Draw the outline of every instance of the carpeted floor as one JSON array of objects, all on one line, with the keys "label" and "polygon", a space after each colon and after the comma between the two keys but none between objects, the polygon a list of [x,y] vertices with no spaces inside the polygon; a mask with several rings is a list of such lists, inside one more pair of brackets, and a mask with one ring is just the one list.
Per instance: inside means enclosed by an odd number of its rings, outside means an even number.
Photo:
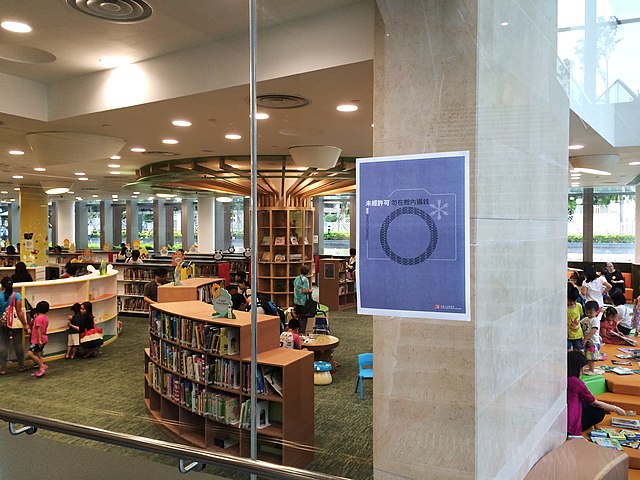
[{"label": "carpeted floor", "polygon": [[[46,376],[41,379],[32,378],[28,373],[18,373],[13,369],[10,374],[0,378],[0,389],[3,408],[11,409],[116,431],[171,441],[149,418],[143,400],[143,350],[148,344],[146,319],[123,317],[124,333],[117,341],[103,348],[103,355],[95,359],[60,360],[52,362]],[[308,469],[360,480],[372,478],[372,384],[365,381],[365,397],[362,402],[354,392],[357,369],[356,354],[372,351],[372,317],[357,315],[353,309],[341,312],[330,312],[331,333],[340,338],[340,345],[335,351],[335,358],[341,365],[330,386],[315,386],[315,438],[316,456]],[[66,442],[92,445],[101,449],[131,455],[142,455],[119,447],[100,445],[84,440],[47,432],[40,433]],[[213,473],[230,476],[224,472],[206,468]],[[172,462],[172,460],[150,457],[155,461]]]}]

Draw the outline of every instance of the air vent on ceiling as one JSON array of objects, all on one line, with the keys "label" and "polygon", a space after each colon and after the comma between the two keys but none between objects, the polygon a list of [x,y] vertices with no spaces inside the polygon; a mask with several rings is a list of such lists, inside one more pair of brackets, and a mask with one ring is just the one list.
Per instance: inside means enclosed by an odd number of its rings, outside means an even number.
[{"label": "air vent on ceiling", "polygon": [[309,105],[311,102],[307,99],[299,96],[282,94],[266,94],[257,96],[257,105],[262,108],[283,109],[290,109],[303,107]]},{"label": "air vent on ceiling", "polygon": [[127,23],[140,21],[145,19],[151,15],[152,11],[151,7],[144,0],[66,0],[67,4],[73,8],[91,16],[111,21],[120,22],[127,22]]},{"label": "air vent on ceiling", "polygon": [[141,153],[144,155],[161,156],[167,157],[170,157],[179,155],[178,153],[166,151],[146,151]]}]

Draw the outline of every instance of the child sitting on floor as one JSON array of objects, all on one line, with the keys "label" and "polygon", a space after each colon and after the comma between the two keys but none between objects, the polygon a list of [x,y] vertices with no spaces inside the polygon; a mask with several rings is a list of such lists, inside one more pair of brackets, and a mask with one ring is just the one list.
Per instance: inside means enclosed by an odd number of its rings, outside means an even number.
[{"label": "child sitting on floor", "polygon": [[603,341],[605,343],[617,345],[635,345],[635,341],[626,337],[619,331],[617,326],[618,320],[618,313],[615,307],[608,306],[604,311],[600,323],[600,334]]}]

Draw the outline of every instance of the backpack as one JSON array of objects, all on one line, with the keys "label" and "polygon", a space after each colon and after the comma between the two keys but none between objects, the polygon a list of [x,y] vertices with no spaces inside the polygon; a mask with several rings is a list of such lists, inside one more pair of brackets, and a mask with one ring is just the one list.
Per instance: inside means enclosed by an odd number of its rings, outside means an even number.
[{"label": "backpack", "polygon": [[280,347],[290,349],[294,349],[294,340],[293,333],[291,332],[286,331],[281,333],[280,338]]}]

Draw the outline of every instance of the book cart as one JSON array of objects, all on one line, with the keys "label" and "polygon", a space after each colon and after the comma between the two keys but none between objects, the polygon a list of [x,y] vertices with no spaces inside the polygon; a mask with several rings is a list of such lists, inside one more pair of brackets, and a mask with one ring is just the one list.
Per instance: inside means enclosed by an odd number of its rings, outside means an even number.
[{"label": "book cart", "polygon": [[70,308],[74,303],[88,301],[92,302],[96,325],[103,329],[105,344],[116,339],[117,330],[116,271],[101,277],[97,272],[85,276],[54,280],[19,283],[14,284],[14,290],[22,295],[33,308],[40,301],[46,301],[51,305],[48,313],[49,325],[47,333],[49,338],[45,352],[46,357],[54,357],[64,354],[67,348],[68,316],[71,312]]},{"label": "book cart", "polygon": [[355,282],[351,276],[347,273],[348,260],[333,258],[321,258],[319,261],[319,302],[324,305],[328,306],[330,310],[339,310],[354,307],[356,303]]},{"label": "book cart", "polygon": [[[250,411],[251,321],[249,312],[235,312],[237,319],[211,318],[212,307],[199,301],[151,304],[149,317],[150,331],[149,348],[145,350],[145,401],[150,414],[175,438],[203,448],[242,457],[250,457]],[[258,459],[287,466],[306,467],[313,458],[314,426],[313,354],[305,350],[291,350],[279,348],[279,317],[258,315],[257,360]]]},{"label": "book cart", "polygon": [[309,278],[311,283],[311,273],[313,269],[313,208],[291,207],[261,207],[258,213],[258,270],[254,287],[262,294],[270,296],[272,301],[284,307],[293,305],[294,290],[293,281],[299,274],[301,265],[307,265],[310,270]]}]

